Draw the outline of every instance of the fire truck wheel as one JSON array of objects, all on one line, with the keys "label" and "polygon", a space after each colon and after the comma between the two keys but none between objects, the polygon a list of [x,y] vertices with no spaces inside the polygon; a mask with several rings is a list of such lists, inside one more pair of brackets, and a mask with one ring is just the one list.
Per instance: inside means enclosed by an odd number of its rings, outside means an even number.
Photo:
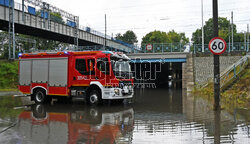
[{"label": "fire truck wheel", "polygon": [[101,97],[99,92],[95,90],[92,90],[89,95],[88,98],[88,103],[91,105],[97,105],[101,103]]},{"label": "fire truck wheel", "polygon": [[34,95],[34,99],[36,103],[44,103],[46,99],[46,95],[44,91],[45,90],[39,89],[35,91]]}]

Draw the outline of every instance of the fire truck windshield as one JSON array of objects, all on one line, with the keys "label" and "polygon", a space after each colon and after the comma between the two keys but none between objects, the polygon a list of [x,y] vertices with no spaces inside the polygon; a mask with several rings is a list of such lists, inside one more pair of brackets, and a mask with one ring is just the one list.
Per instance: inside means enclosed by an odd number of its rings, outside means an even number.
[{"label": "fire truck windshield", "polygon": [[130,66],[128,62],[129,61],[113,61],[113,65],[114,65],[113,69],[114,71],[125,72],[130,72]]},{"label": "fire truck windshield", "polygon": [[121,59],[117,60],[111,60],[112,68],[116,77],[122,78],[129,79],[132,77],[131,69],[128,61],[126,60]]}]

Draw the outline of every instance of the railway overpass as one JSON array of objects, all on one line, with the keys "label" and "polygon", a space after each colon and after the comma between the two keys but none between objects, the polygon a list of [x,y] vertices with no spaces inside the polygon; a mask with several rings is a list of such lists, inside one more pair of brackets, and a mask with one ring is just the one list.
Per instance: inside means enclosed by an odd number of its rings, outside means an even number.
[{"label": "railway overpass", "polygon": [[[115,50],[126,52],[130,52],[132,48],[128,45],[125,45],[115,40],[110,37],[106,37],[103,35],[91,32],[90,28],[86,30],[75,26],[79,24],[73,23],[70,25],[67,23],[58,23],[42,16],[33,13],[33,14],[27,11],[22,12],[22,4],[15,3],[13,15],[14,27],[15,33],[19,33],[43,38],[46,39],[54,40],[62,42],[71,44],[75,44],[75,38],[78,37],[78,46],[105,45],[110,48],[117,49]],[[9,30],[9,20],[10,14],[9,7],[4,4],[0,4],[0,30],[7,31]],[[7,0],[0,0],[5,1]]]}]

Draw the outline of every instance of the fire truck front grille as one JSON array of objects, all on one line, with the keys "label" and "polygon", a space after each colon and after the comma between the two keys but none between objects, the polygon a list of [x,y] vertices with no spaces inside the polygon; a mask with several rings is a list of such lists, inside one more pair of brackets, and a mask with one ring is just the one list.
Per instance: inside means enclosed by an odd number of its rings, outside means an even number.
[{"label": "fire truck front grille", "polygon": [[119,83],[119,87],[122,88],[125,86],[128,86],[132,85],[131,81],[120,81]]}]

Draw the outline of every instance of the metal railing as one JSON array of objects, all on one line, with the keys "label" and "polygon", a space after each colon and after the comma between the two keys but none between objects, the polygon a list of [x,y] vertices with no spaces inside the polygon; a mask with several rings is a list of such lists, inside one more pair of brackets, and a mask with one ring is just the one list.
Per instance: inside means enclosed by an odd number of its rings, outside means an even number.
[{"label": "metal railing", "polygon": [[[225,52],[229,53],[232,52],[248,52],[249,50],[250,49],[246,46],[250,44],[250,43],[246,44],[248,43],[242,42],[234,42],[233,44],[233,48],[231,43],[227,43],[227,48]],[[202,45],[200,44],[192,44],[194,45],[190,45],[191,49],[191,50],[194,54],[197,53],[201,53],[202,51]],[[205,44],[204,47],[205,47],[204,52],[209,52],[208,44]]]},{"label": "metal railing", "polygon": [[224,89],[229,85],[235,80],[238,79],[240,73],[246,68],[249,63],[248,58],[249,60],[250,56],[248,55],[247,55],[243,57],[238,61],[229,67],[224,70],[220,75],[220,88],[223,89]]},{"label": "metal railing", "polygon": [[[239,76],[244,69],[248,66],[249,62],[250,55],[246,55],[236,62],[227,68],[222,72],[220,74],[220,86],[221,90],[223,90],[228,87],[231,83],[239,78]],[[212,77],[206,81],[198,85],[199,87],[203,88],[207,86],[214,81]]]},{"label": "metal railing", "polygon": [[[132,46],[138,50],[134,52],[132,49],[132,53],[138,53],[136,52],[143,53],[154,53],[173,52],[193,52],[194,54],[198,53],[202,53],[202,46],[201,44],[197,44],[187,43],[186,44],[180,43],[151,43],[152,47],[152,50],[147,50],[147,48],[146,48],[148,44],[136,45]],[[250,45],[250,43],[238,42],[234,42],[233,46],[232,48],[232,44],[227,44],[227,48],[225,52],[227,53],[234,52],[248,52],[249,50],[250,49],[246,46]],[[208,43],[203,46],[205,47],[204,52],[210,52],[208,47]]]},{"label": "metal railing", "polygon": [[[189,44],[185,44],[185,45],[181,43],[155,43],[151,44],[152,46],[152,50],[147,50],[147,44],[143,44],[139,46],[134,46],[138,51],[136,52],[145,53],[155,53],[172,52],[184,52],[189,46]],[[134,53],[136,53],[135,51]]]}]

